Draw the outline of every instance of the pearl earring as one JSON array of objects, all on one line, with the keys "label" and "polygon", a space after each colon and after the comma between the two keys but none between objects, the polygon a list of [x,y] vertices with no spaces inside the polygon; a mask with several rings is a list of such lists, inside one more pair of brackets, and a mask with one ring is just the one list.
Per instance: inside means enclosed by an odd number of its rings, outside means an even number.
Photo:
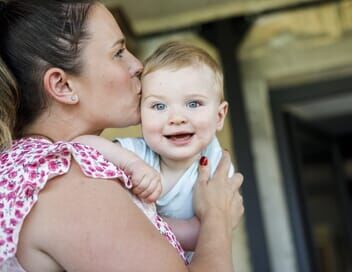
[{"label": "pearl earring", "polygon": [[78,100],[78,96],[76,95],[72,95],[71,98],[72,103],[73,102],[77,102]]}]

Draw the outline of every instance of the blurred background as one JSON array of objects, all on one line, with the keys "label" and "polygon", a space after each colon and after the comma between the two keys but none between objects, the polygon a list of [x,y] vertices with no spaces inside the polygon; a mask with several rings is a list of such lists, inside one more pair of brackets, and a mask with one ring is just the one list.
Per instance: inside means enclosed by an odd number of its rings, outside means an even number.
[{"label": "blurred background", "polygon": [[[105,4],[112,10],[123,27],[128,40],[128,46],[142,61],[160,44],[169,40],[185,40],[204,48],[220,62],[224,70],[226,98],[231,106],[224,130],[219,135],[222,145],[231,151],[237,169],[245,175],[243,190],[246,211],[244,220],[233,236],[233,256],[236,272],[351,272],[352,266],[352,0],[326,1],[310,0],[104,0]],[[140,132],[138,126],[122,130],[106,129],[102,135],[110,139],[117,136],[139,136]]]}]

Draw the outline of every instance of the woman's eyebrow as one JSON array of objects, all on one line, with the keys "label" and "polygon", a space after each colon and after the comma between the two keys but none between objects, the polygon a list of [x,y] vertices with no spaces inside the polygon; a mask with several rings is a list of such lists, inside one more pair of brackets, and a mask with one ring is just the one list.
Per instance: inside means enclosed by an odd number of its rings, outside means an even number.
[{"label": "woman's eyebrow", "polygon": [[124,45],[125,43],[125,38],[120,38],[122,39],[119,39],[112,44],[114,45],[110,46],[113,48],[117,46],[119,44]]}]

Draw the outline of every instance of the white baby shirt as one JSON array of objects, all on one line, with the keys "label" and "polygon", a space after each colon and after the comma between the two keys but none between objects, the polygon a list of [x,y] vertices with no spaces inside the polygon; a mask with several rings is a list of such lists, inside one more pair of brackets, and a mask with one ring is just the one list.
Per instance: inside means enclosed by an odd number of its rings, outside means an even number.
[{"label": "white baby shirt", "polygon": [[[195,161],[185,172],[174,186],[162,197],[158,199],[156,203],[158,212],[162,216],[180,219],[188,219],[194,216],[193,204],[193,187],[197,179],[198,171],[198,161]],[[137,154],[138,156],[155,169],[160,172],[160,162],[159,155],[154,152],[148,147],[143,138],[116,138],[113,142],[119,142],[121,146]],[[222,153],[221,147],[216,137],[214,138],[204,151],[202,151],[201,155],[207,157],[211,167],[211,174],[212,176],[220,160]],[[234,167],[231,165],[229,172],[229,176],[232,176],[234,172]]]}]

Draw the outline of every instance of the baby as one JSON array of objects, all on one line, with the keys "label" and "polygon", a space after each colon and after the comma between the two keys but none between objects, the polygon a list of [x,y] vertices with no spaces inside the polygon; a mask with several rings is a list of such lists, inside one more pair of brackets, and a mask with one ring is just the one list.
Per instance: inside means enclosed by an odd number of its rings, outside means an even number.
[{"label": "baby", "polygon": [[[130,173],[133,186],[133,193],[150,203],[156,200],[157,211],[169,224],[185,250],[194,250],[198,238],[199,223],[194,214],[192,203],[193,187],[197,179],[198,162],[204,165],[210,162],[212,175],[221,157],[222,150],[216,138],[216,132],[222,129],[228,109],[228,103],[224,101],[223,90],[223,76],[219,65],[204,51],[198,47],[180,42],[169,42],[159,47],[146,61],[142,79],[143,90],[141,100],[141,125],[143,138],[131,138],[115,139],[116,145],[98,136],[82,136],[77,140],[96,148],[109,160]],[[229,175],[234,174],[231,168]]]}]

